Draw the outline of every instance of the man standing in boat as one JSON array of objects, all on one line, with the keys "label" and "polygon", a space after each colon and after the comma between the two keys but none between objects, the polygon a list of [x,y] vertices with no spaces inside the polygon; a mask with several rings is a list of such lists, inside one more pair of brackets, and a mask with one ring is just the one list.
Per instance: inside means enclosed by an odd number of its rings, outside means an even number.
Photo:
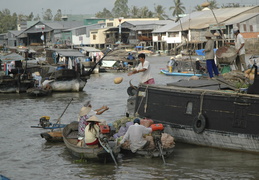
[{"label": "man standing in boat", "polygon": [[132,72],[128,73],[128,76],[130,76],[137,73],[142,72],[144,73],[141,76],[140,82],[146,84],[155,84],[154,78],[152,77],[151,76],[151,72],[150,63],[146,60],[145,59],[145,54],[142,53],[138,55],[138,57],[140,61],[140,62],[136,69],[135,68]]},{"label": "man standing in boat", "polygon": [[203,51],[205,54],[206,63],[208,74],[209,72],[209,77],[210,79],[213,78],[213,71],[216,76],[220,75],[219,74],[218,69],[216,65],[214,60],[215,56],[214,49],[214,40],[212,40],[213,34],[211,32],[207,31],[205,34],[205,36],[207,40],[204,51]]},{"label": "man standing in boat", "polygon": [[240,33],[239,29],[236,26],[234,29],[233,27],[233,32],[236,38],[235,37],[235,41],[234,43],[228,42],[226,42],[226,44],[235,45],[236,50],[237,52],[236,65],[239,71],[242,71],[242,66],[244,71],[248,68],[247,67],[245,59],[245,41],[243,37]]}]

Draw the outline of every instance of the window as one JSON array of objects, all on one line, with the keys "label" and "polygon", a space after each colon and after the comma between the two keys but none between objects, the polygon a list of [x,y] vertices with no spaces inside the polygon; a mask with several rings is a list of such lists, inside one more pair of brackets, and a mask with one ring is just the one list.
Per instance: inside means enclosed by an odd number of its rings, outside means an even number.
[{"label": "window", "polygon": [[186,108],[186,114],[192,114],[193,108],[193,103],[192,102],[188,102]]},{"label": "window", "polygon": [[113,23],[107,23],[107,27],[112,27],[113,25]]},{"label": "window", "polygon": [[86,28],[84,27],[85,28],[80,28],[75,30],[76,34],[76,36],[82,35],[86,34]]}]

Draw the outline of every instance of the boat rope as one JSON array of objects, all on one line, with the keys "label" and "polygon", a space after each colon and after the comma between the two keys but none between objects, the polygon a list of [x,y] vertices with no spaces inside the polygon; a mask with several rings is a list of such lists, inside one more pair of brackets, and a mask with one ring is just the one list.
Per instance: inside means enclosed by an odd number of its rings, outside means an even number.
[{"label": "boat rope", "polygon": [[[144,98],[144,97],[143,95],[137,109],[136,114],[140,114],[138,112],[142,103],[142,102]],[[145,94],[146,94],[148,86],[148,84],[145,90]],[[145,112],[146,112],[146,108],[145,108]],[[147,104],[145,106],[146,107],[147,107]],[[146,103],[147,103],[147,101],[146,99]]]},{"label": "boat rope", "polygon": [[145,91],[146,95],[146,101],[144,107],[144,111],[146,114],[147,108],[148,104],[147,106],[148,98],[148,84]]},{"label": "boat rope", "polygon": [[203,102],[205,93],[207,92],[205,91],[203,91],[201,95],[200,102],[200,111],[198,116],[200,116],[202,113]]}]

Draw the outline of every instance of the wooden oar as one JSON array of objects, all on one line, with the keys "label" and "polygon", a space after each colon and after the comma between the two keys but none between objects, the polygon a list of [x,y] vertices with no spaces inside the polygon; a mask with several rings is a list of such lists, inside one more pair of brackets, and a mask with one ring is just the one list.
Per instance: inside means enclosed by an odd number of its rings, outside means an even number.
[{"label": "wooden oar", "polygon": [[160,151],[160,153],[162,157],[162,159],[164,163],[164,166],[166,164],[165,160],[162,149],[160,141],[159,142],[159,139],[157,143]]},{"label": "wooden oar", "polygon": [[164,163],[164,166],[166,164],[165,159],[163,153],[161,142],[161,136],[159,135],[160,136],[156,135],[154,138],[160,152],[162,159]]},{"label": "wooden oar", "polygon": [[73,98],[72,97],[70,101],[63,112],[60,116],[55,124],[59,123],[61,118],[67,109],[71,102],[72,102]]},{"label": "wooden oar", "polygon": [[[117,162],[113,154],[111,147],[110,147],[106,138],[100,138],[99,136],[99,141],[101,145],[105,150],[106,152],[110,153],[111,156],[116,166],[118,166]],[[101,139],[103,139],[105,144],[102,143]]]}]

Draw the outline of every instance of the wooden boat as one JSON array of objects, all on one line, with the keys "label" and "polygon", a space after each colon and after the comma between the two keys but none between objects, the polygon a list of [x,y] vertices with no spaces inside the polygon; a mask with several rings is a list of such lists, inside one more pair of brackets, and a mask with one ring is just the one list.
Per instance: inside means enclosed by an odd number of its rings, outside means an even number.
[{"label": "wooden boat", "polygon": [[163,148],[163,147],[162,143],[160,139],[161,139],[161,133],[159,136],[157,132],[152,132],[152,134],[154,141],[154,147],[145,149],[138,150],[134,153],[128,148],[130,147],[121,146],[121,153],[129,155],[136,155],[143,156],[148,158],[167,157],[171,155],[173,153],[174,149],[174,143],[171,147],[167,148]]},{"label": "wooden boat", "polygon": [[73,69],[61,69],[52,73],[48,76],[48,79],[43,82],[43,87],[50,86],[53,92],[75,92],[82,91],[85,86],[87,82],[87,79],[83,79],[80,77],[79,77],[77,72]]},{"label": "wooden boat", "polygon": [[27,68],[23,66],[22,60],[26,59],[25,58],[15,53],[10,53],[12,54],[0,55],[0,65],[4,68],[0,68],[0,93],[15,93],[26,92],[27,89],[32,87],[34,86],[34,82],[33,78],[28,74],[30,74]]},{"label": "wooden boat", "polygon": [[191,73],[187,71],[185,72],[169,72],[168,70],[162,69],[161,68],[160,72],[168,76],[196,76],[200,77],[203,75],[201,74],[197,74]]},{"label": "wooden boat", "polygon": [[[44,137],[46,141],[51,142],[63,142],[62,129],[68,124],[63,124],[57,123],[59,122],[52,124],[54,123],[49,122],[50,118],[49,116],[41,116],[39,120],[39,124],[36,126],[31,126],[31,128],[37,128],[48,129],[52,131],[50,131],[41,133],[40,135],[43,139]],[[59,120],[61,118],[60,116]]]},{"label": "wooden boat", "polygon": [[92,159],[106,162],[107,161],[112,161],[113,159],[114,158],[110,155],[112,154],[116,158],[119,152],[120,152],[120,148],[118,147],[114,141],[109,141],[108,144],[112,151],[110,152],[106,152],[109,150],[101,146],[101,147],[97,145],[89,146],[85,145],[85,144],[82,146],[78,146],[78,122],[72,122],[66,126],[63,130],[63,139],[68,150],[76,157],[83,159],[88,159],[88,160]]},{"label": "wooden boat", "polygon": [[40,136],[46,140],[48,142],[63,142],[62,130],[57,130],[59,131],[53,131],[41,133]]},{"label": "wooden boat", "polygon": [[34,88],[30,88],[26,90],[27,94],[31,96],[35,96],[38,97],[43,96],[47,96],[51,94],[52,93],[52,89],[49,89],[41,87],[32,87]]},{"label": "wooden boat", "polygon": [[172,130],[172,135],[176,141],[193,144],[249,152],[259,152],[259,92],[259,78],[257,74],[257,67],[256,65],[255,79],[253,84],[249,86],[246,93],[235,89],[230,86],[226,86],[227,83],[222,80],[199,80],[181,81],[164,85],[150,85],[140,84],[137,91],[136,95],[129,98],[128,105],[135,106],[127,109],[133,109],[133,112],[128,112],[128,114],[137,114],[141,117],[147,117],[153,120],[157,123],[159,122],[170,126]]}]

